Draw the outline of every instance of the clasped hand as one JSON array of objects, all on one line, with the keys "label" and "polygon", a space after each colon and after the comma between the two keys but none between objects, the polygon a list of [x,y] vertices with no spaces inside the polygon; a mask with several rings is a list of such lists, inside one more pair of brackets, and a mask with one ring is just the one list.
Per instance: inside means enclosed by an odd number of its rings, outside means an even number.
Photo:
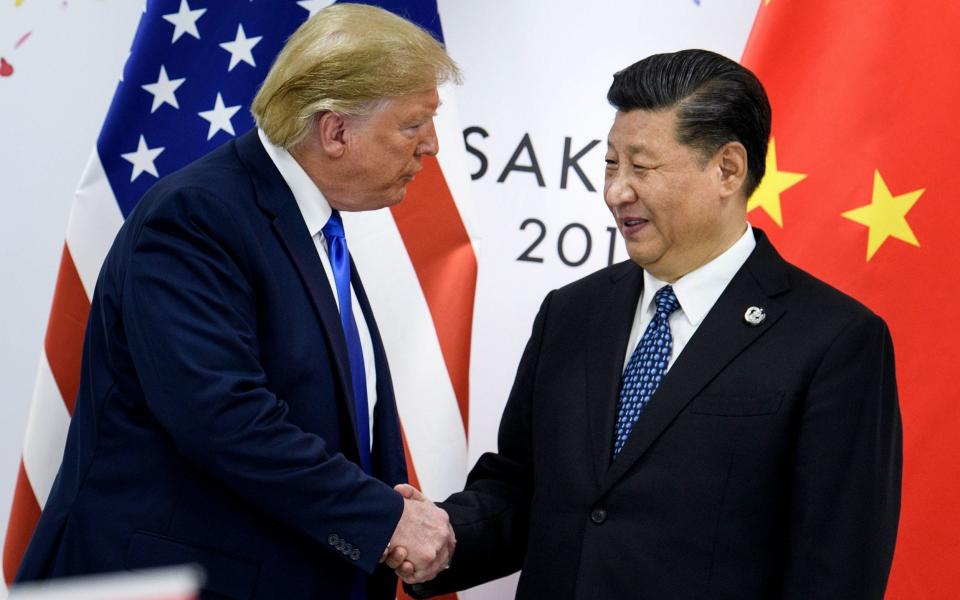
[{"label": "clasped hand", "polygon": [[415,487],[405,484],[401,484],[394,487],[404,498],[404,508],[401,518],[389,543],[380,560],[388,565],[406,583],[410,584],[426,582],[436,577],[439,572],[448,566],[454,551],[456,540],[446,512],[434,504]]}]

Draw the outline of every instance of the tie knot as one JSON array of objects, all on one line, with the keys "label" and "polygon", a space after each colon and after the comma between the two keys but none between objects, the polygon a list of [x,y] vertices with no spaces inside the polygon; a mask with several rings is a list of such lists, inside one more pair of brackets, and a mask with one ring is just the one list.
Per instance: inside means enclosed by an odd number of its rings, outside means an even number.
[{"label": "tie knot", "polygon": [[322,232],[325,238],[330,238],[335,237],[344,239],[345,235],[342,220],[338,210],[333,210],[329,219],[322,229]]},{"label": "tie knot", "polygon": [[671,286],[667,285],[657,291],[654,298],[656,306],[657,313],[667,316],[679,308],[680,304]]}]

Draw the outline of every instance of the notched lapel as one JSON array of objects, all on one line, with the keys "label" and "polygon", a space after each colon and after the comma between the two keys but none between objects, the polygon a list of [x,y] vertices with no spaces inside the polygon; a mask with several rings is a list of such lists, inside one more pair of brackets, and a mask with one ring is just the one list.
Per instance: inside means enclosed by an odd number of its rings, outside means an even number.
[{"label": "notched lapel", "polygon": [[394,391],[384,344],[367,295],[355,264],[351,257],[351,282],[371,337],[375,362],[377,398],[374,410],[374,431],[372,453],[374,475],[383,481],[399,483],[408,481],[407,469]]},{"label": "notched lapel", "polygon": [[309,293],[312,305],[317,313],[323,330],[331,349],[347,402],[346,402],[355,430],[356,419],[352,387],[352,381],[347,360],[348,352],[336,302],[316,250],[314,242],[310,237],[299,211],[288,209],[279,215],[273,222],[274,227],[291,257],[298,272]]},{"label": "notched lapel", "polygon": [[[765,239],[758,235],[757,248],[720,297],[670,369],[636,423],[624,448],[603,479],[602,494],[611,488],[650,447],[697,394],[705,387],[742,352],[776,324],[785,311],[784,307],[772,297],[771,291],[784,280],[782,263],[770,260],[776,255]],[[744,317],[746,309],[752,306],[763,307],[767,317],[757,326],[748,324]]]},{"label": "notched lapel", "polygon": [[599,297],[604,299],[595,306],[588,327],[588,340],[586,346],[586,399],[592,450],[595,461],[595,470],[598,484],[602,482],[610,464],[613,440],[614,421],[627,345],[637,305],[643,286],[643,270],[631,264],[624,267],[626,272],[618,271],[611,275],[613,280],[608,288],[603,289]]}]

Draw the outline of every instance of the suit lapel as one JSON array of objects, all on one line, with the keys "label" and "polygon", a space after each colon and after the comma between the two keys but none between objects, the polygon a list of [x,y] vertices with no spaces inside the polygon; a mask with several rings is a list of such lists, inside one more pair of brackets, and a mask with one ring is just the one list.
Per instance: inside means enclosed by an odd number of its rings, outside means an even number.
[{"label": "suit lapel", "polygon": [[[603,477],[601,494],[605,492],[631,468],[670,425],[687,404],[742,352],[758,339],[778,321],[786,309],[773,297],[789,289],[783,262],[760,230],[754,229],[758,246],[721,295],[669,371],[637,422],[622,452]],[[744,320],[745,309],[752,306],[762,307],[767,315],[764,321],[755,327]],[[608,431],[612,432],[612,423]]]},{"label": "suit lapel", "polygon": [[598,482],[602,482],[610,464],[610,458],[612,450],[614,421],[621,377],[632,323],[643,285],[643,271],[631,261],[611,273],[610,287],[604,288],[588,324],[586,352],[586,398],[591,442]]},{"label": "suit lapel", "polygon": [[351,282],[371,337],[376,371],[376,382],[377,398],[374,410],[372,459],[375,477],[391,484],[407,482],[407,467],[392,381],[384,345],[371,306],[355,264],[351,257]]},{"label": "suit lapel", "polygon": [[351,420],[355,447],[357,443],[356,430],[356,417],[346,344],[335,299],[313,241],[291,191],[261,144],[255,129],[235,140],[238,154],[247,167],[255,188],[258,204],[272,220],[272,225],[279,239],[289,255],[305,286],[332,354],[345,406]]},{"label": "suit lapel", "polygon": [[395,402],[391,377],[380,332],[375,320],[369,300],[355,264],[351,256],[350,262],[351,268],[351,284],[356,295],[363,316],[371,337],[377,377],[377,392],[378,402],[383,399],[391,403]]}]

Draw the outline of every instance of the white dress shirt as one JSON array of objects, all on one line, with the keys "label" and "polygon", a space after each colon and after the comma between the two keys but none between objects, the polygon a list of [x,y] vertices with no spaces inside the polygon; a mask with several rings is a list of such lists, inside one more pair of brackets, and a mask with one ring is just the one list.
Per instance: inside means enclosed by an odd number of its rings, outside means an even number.
[{"label": "white dress shirt", "polygon": [[[262,130],[258,130],[258,136],[266,151],[293,194],[308,230],[312,237],[339,311],[340,301],[328,253],[327,243],[322,233],[322,229],[326,224],[332,214],[332,209],[329,203],[297,161],[286,150],[271,143]],[[367,322],[362,312],[351,282],[351,306],[359,333],[366,375],[366,379],[371,450],[373,442],[374,408],[377,400],[376,383],[376,371],[372,340]]]},{"label": "white dress shirt", "polygon": [[[711,261],[677,280],[672,286],[681,307],[669,316],[672,339],[672,347],[667,369],[671,367],[719,297],[752,252],[756,244],[752,229],[748,223],[746,231],[732,246]],[[656,313],[654,298],[657,291],[669,284],[656,278],[644,270],[644,286],[637,308],[629,339],[624,365],[624,370],[644,331]]]}]

